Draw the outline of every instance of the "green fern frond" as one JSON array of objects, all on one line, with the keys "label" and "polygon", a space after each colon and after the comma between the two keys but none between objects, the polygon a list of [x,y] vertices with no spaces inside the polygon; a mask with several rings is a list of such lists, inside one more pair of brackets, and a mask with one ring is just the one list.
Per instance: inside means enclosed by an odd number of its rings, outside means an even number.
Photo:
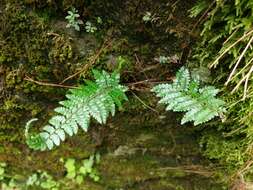
[{"label": "green fern frond", "polygon": [[29,126],[34,119],[28,122],[27,121],[26,132],[27,143],[29,147],[38,150],[52,149],[55,146],[59,146],[61,142],[65,140],[66,134],[70,136],[77,134],[79,127],[87,132],[91,118],[94,118],[97,122],[101,124],[105,124],[107,119],[111,113],[113,117],[115,114],[116,107],[122,107],[122,101],[127,100],[125,93],[127,88],[119,84],[120,76],[116,72],[111,75],[104,71],[101,73],[97,71],[93,71],[95,80],[95,82],[87,81],[85,86],[81,86],[77,89],[73,89],[69,90],[70,93],[66,95],[67,100],[58,103],[62,106],[55,108],[54,112],[58,113],[48,121],[48,125],[43,127],[43,131],[38,134],[34,135],[29,135],[28,132]]},{"label": "green fern frond", "polygon": [[206,86],[200,89],[200,84],[198,79],[193,79],[190,74],[189,70],[183,67],[177,72],[175,81],[171,84],[161,84],[154,87],[151,91],[155,92],[157,97],[161,98],[160,103],[166,105],[166,110],[172,110],[178,112],[186,112],[184,116],[181,121],[181,124],[191,121],[193,121],[195,125],[201,124],[210,120],[216,116],[220,115],[225,111],[224,107],[225,103],[221,100],[214,97],[220,92],[212,86]]}]

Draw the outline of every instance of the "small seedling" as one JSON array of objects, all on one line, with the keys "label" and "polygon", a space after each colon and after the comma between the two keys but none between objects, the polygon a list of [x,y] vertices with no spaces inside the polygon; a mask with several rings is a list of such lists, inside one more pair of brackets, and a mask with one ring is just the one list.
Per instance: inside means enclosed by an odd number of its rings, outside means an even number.
[{"label": "small seedling", "polygon": [[85,24],[85,29],[87,33],[95,33],[93,32],[97,31],[97,27],[93,25],[90,21],[87,21]]},{"label": "small seedling", "polygon": [[69,23],[65,26],[68,28],[73,27],[76,31],[80,31],[80,27],[79,25],[83,24],[83,21],[81,19],[77,19],[81,16],[78,14],[78,10],[77,10],[74,8],[71,9],[73,10],[68,11],[68,16],[65,17],[65,18],[68,22]]}]

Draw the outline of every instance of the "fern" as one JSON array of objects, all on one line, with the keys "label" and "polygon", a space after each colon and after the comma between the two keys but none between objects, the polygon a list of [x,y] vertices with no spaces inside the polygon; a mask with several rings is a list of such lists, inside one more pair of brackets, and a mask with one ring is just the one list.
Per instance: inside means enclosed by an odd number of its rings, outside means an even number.
[{"label": "fern", "polygon": [[28,130],[31,124],[35,119],[30,120],[27,124],[25,134],[27,139],[26,141],[29,147],[38,150],[44,150],[48,149],[51,150],[55,146],[59,146],[61,142],[65,140],[66,134],[72,136],[77,133],[79,127],[86,131],[88,130],[89,125],[91,118],[94,118],[98,123],[102,124],[106,123],[107,118],[110,114],[114,117],[116,106],[121,107],[121,102],[127,99],[125,92],[127,88],[119,84],[119,74],[114,73],[110,75],[104,71],[101,73],[95,70],[94,73],[95,82],[87,81],[85,86],[81,86],[80,88],[76,89],[71,89],[69,94],[66,94],[67,100],[60,102],[61,106],[54,109],[57,114],[50,119],[47,125],[43,127],[43,131],[38,134],[34,135],[29,135]]},{"label": "fern", "polygon": [[153,87],[152,91],[155,92],[157,96],[162,99],[158,102],[167,105],[166,110],[172,110],[178,112],[186,112],[184,116],[181,121],[181,124],[183,124],[190,121],[194,121],[194,125],[197,125],[206,122],[210,120],[216,116],[222,116],[223,112],[225,111],[224,106],[225,102],[215,97],[219,91],[212,86],[207,86],[200,89],[200,81],[196,78],[192,78],[188,69],[183,67],[177,72],[175,81],[171,84],[161,84]]}]

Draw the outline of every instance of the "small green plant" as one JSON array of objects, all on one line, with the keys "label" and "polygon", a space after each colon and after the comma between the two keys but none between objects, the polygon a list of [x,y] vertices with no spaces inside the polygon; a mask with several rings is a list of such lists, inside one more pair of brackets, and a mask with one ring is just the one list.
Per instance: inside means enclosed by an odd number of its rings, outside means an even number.
[{"label": "small green plant", "polygon": [[99,164],[100,160],[100,154],[96,153],[98,154],[92,155],[88,158],[90,159],[86,159],[82,161],[82,164],[79,168],[77,165],[74,159],[68,158],[64,165],[67,171],[67,173],[66,178],[71,179],[80,184],[83,182],[85,177],[89,177],[96,182],[100,179],[98,171],[94,168],[95,164]]},{"label": "small green plant", "polygon": [[159,56],[159,58],[155,58],[155,60],[156,60],[161,64],[163,64],[168,63],[169,59],[169,57],[165,56]]},{"label": "small green plant", "polygon": [[155,86],[152,90],[157,96],[161,98],[159,102],[167,105],[166,110],[171,110],[179,112],[186,112],[180,123],[183,124],[190,121],[194,121],[194,125],[197,125],[206,122],[210,120],[216,116],[222,116],[225,111],[224,107],[225,103],[221,100],[216,98],[215,97],[219,91],[212,86],[206,86],[202,88],[200,87],[200,83],[198,78],[192,78],[190,74],[189,70],[183,67],[176,73],[176,78],[172,84],[162,84]]},{"label": "small green plant", "polygon": [[27,178],[26,185],[28,187],[34,186],[41,187],[43,189],[58,190],[60,185],[60,183],[54,180],[53,177],[46,172],[44,171],[38,171],[38,172],[33,174]]},{"label": "small green plant", "polygon": [[97,24],[102,24],[103,22],[101,18],[102,17],[98,17],[96,18]]},{"label": "small green plant", "polygon": [[152,16],[150,12],[147,11],[142,18],[142,19],[144,22],[148,22],[152,20]]},{"label": "small green plant", "polygon": [[79,19],[80,15],[78,14],[78,10],[77,10],[74,8],[71,9],[73,10],[68,11],[68,16],[65,17],[65,18],[68,22],[69,23],[65,26],[68,28],[73,27],[75,30],[80,31],[80,26],[78,26],[83,24],[83,21]]},{"label": "small green plant", "polygon": [[95,81],[96,82],[86,81],[86,86],[81,86],[76,89],[71,89],[69,94],[66,94],[67,100],[60,102],[61,106],[56,108],[55,111],[57,114],[50,119],[48,125],[44,126],[42,133],[30,135],[28,132],[30,126],[32,122],[37,119],[32,119],[27,122],[25,133],[27,145],[31,148],[37,150],[44,150],[48,149],[51,150],[55,145],[59,146],[61,142],[65,140],[66,136],[65,134],[72,136],[78,132],[78,128],[81,127],[84,131],[88,131],[89,124],[92,117],[101,124],[104,124],[110,114],[113,116],[115,115],[116,106],[121,107],[122,101],[127,100],[125,93],[127,88],[119,84],[120,77],[118,73],[115,72],[111,75],[104,71],[100,72],[93,70]]},{"label": "small green plant", "polygon": [[87,21],[85,24],[85,29],[87,33],[93,33],[97,31],[97,27],[93,25],[90,21]]}]

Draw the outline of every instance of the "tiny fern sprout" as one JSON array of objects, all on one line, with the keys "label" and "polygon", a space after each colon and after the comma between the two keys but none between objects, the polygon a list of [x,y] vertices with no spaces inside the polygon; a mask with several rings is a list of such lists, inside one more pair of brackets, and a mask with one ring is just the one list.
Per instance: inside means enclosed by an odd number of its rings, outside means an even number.
[{"label": "tiny fern sprout", "polygon": [[93,71],[95,82],[90,81],[86,81],[86,85],[80,87],[76,89],[71,89],[69,94],[66,95],[67,99],[61,102],[59,102],[62,106],[55,108],[56,115],[51,118],[46,126],[44,126],[42,132],[32,135],[28,133],[29,128],[32,122],[37,119],[33,119],[27,122],[25,133],[27,145],[31,148],[37,150],[43,150],[47,149],[51,150],[55,146],[59,146],[61,142],[65,140],[66,134],[72,136],[78,132],[78,127],[82,128],[85,132],[88,130],[90,119],[93,118],[100,124],[105,124],[107,119],[111,113],[113,117],[115,114],[116,106],[120,108],[122,106],[122,102],[127,99],[125,93],[128,89],[126,87],[119,84],[120,77],[118,73],[109,74],[105,71],[101,72],[95,70]]},{"label": "tiny fern sprout", "polygon": [[177,72],[175,79],[172,84],[160,84],[154,87],[153,87],[152,91],[155,92],[157,97],[162,99],[158,102],[167,105],[166,110],[172,110],[178,112],[186,112],[184,116],[181,121],[181,125],[187,122],[193,121],[195,125],[201,124],[210,120],[216,116],[222,117],[225,111],[224,104],[225,106],[225,102],[215,97],[219,91],[212,86],[205,86],[201,89],[198,78],[192,78],[190,74],[189,70],[183,67]]}]

